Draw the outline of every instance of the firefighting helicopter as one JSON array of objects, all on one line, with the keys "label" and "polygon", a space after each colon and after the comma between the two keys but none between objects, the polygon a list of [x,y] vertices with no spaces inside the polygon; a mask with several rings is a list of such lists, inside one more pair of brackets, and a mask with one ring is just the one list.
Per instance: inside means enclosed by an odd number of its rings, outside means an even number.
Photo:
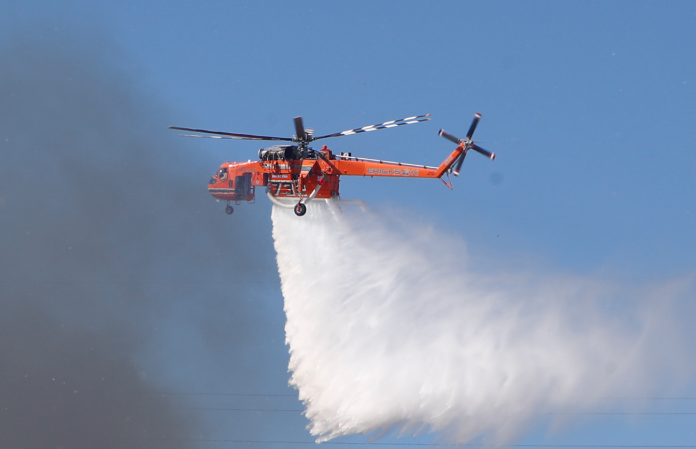
[{"label": "firefighting helicopter", "polygon": [[[211,135],[181,134],[186,137],[202,137],[220,139],[274,141],[286,141],[292,144],[270,146],[259,150],[259,161],[235,162],[224,162],[209,181],[208,188],[211,195],[219,201],[227,201],[226,214],[233,214],[231,203],[254,202],[256,187],[265,187],[267,195],[272,202],[281,207],[292,208],[297,216],[305,215],[309,201],[321,199],[339,199],[339,176],[363,176],[437,178],[452,190],[449,172],[457,177],[468,151],[473,150],[482,154],[493,160],[496,155],[475,144],[471,139],[481,117],[481,113],[476,113],[465,139],[460,139],[441,129],[438,133],[458,146],[438,167],[354,157],[351,153],[334,153],[325,145],[318,151],[308,146],[311,142],[321,139],[344,136],[429,121],[430,114],[408,117],[316,137],[312,129],[304,129],[302,117],[295,117],[294,122],[296,134],[292,138],[233,133],[169,126],[172,129]],[[447,174],[447,181],[441,178]]]}]

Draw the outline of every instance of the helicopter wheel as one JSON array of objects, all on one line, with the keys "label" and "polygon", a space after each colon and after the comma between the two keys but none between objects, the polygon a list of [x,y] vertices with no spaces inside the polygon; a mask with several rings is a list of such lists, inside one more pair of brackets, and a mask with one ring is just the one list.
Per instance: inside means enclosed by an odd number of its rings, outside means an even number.
[{"label": "helicopter wheel", "polygon": [[301,216],[305,215],[307,210],[306,205],[302,204],[303,203],[299,203],[294,207],[294,211],[297,216]]},{"label": "helicopter wheel", "polygon": [[225,210],[226,214],[230,215],[232,214],[234,210],[232,206],[228,205],[227,206]]}]

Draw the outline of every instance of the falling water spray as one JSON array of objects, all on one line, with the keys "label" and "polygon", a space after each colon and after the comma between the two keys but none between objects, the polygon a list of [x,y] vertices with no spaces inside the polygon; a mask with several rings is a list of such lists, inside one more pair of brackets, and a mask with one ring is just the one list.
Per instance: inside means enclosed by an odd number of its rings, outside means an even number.
[{"label": "falling water spray", "polygon": [[654,366],[678,367],[668,371],[686,373],[688,367],[680,366],[676,331],[665,334],[666,314],[635,306],[630,317],[602,313],[598,302],[617,294],[617,288],[602,282],[568,276],[530,278],[529,274],[481,274],[471,267],[462,240],[383,217],[363,208],[314,203],[305,217],[295,217],[291,210],[273,208],[274,238],[287,318],[286,339],[290,352],[291,385],[297,388],[310,422],[309,429],[319,442],[347,435],[394,431],[398,436],[434,432],[442,443],[461,444],[479,437],[495,445],[508,443],[547,412],[562,410],[584,411],[604,404],[609,396],[642,394],[666,375]]}]

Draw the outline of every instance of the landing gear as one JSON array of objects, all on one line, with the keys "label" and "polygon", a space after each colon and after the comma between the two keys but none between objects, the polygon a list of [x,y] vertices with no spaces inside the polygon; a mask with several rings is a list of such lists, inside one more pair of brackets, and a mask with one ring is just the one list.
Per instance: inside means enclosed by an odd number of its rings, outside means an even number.
[{"label": "landing gear", "polygon": [[301,216],[305,215],[307,210],[306,205],[302,204],[303,203],[298,203],[293,209],[295,213],[297,216]]},{"label": "landing gear", "polygon": [[234,210],[232,206],[228,204],[225,210],[226,214],[230,215],[232,214]]}]

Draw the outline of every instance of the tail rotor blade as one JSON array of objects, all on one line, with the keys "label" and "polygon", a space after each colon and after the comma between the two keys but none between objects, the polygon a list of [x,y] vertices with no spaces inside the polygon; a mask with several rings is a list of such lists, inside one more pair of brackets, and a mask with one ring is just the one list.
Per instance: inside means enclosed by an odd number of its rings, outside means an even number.
[{"label": "tail rotor blade", "polygon": [[467,153],[464,151],[459,158],[453,171],[454,176],[459,176],[460,170],[461,168]]},{"label": "tail rotor blade", "polygon": [[481,113],[476,113],[472,123],[466,136],[468,140],[472,140],[471,139],[479,121],[481,117]]},{"label": "tail rotor blade", "polygon": [[495,154],[488,151],[482,148],[475,144],[472,144],[470,148],[486,156],[492,160],[496,159],[495,158]]},{"label": "tail rotor blade", "polygon": [[460,139],[448,133],[443,129],[441,129],[438,134],[443,137],[458,145],[461,143]]},{"label": "tail rotor blade", "polygon": [[302,142],[306,142],[307,140],[307,136],[303,125],[303,121],[301,116],[294,118],[294,122],[296,130],[296,136],[298,140]]},{"label": "tail rotor blade", "polygon": [[[477,145],[471,139],[481,117],[481,113],[476,113],[467,134],[466,139],[460,139],[448,133],[443,129],[439,130],[439,135],[456,144],[459,146],[453,154],[459,151],[459,156],[452,163],[446,173],[451,173],[457,176],[459,176],[461,168],[466,157],[468,150],[473,150],[482,154],[492,160],[495,160],[495,154],[484,149]],[[451,187],[448,183],[447,185]]]}]

